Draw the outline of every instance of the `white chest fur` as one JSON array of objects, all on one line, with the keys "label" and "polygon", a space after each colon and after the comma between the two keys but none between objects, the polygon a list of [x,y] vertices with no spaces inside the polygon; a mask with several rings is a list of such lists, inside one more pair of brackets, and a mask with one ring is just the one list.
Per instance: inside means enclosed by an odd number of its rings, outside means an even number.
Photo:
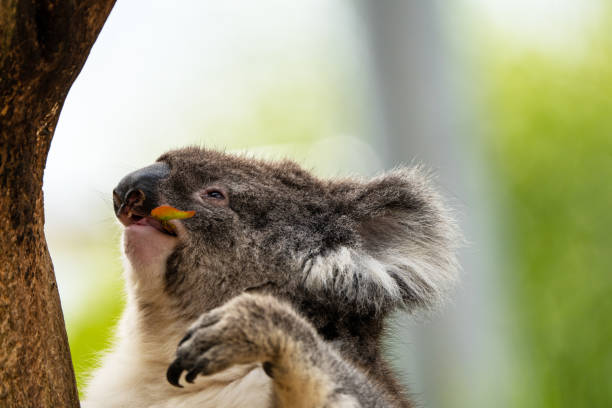
[{"label": "white chest fur", "polygon": [[127,373],[118,375],[99,375],[89,388],[87,400],[81,405],[85,408],[146,408],[185,408],[189,407],[208,408],[215,408],[219,407],[234,408],[246,407],[253,408],[262,408],[270,406],[270,382],[268,378],[260,367],[237,367],[210,378],[196,380],[194,384],[186,384],[185,388],[179,389],[173,387],[165,381],[162,369],[161,376],[163,381],[150,381],[151,375],[136,376],[136,370],[132,370],[132,376],[128,377]]},{"label": "white chest fur", "polygon": [[94,372],[86,392],[86,400],[81,404],[85,408],[184,408],[190,407],[207,408],[235,408],[246,407],[251,408],[270,407],[271,380],[264,372],[260,365],[236,366],[210,377],[198,377],[192,385],[183,381],[184,388],[177,388],[166,382],[165,373],[183,331],[168,326],[168,332],[162,329],[154,339],[150,336],[144,338],[135,329],[134,315],[128,301],[128,306],[120,325],[118,342],[111,352],[103,358],[101,367]]}]

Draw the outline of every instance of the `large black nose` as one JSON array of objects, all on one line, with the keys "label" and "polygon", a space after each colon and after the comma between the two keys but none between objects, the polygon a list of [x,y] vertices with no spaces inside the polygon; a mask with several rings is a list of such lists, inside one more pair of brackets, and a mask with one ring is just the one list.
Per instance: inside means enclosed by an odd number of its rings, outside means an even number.
[{"label": "large black nose", "polygon": [[113,201],[115,214],[123,224],[127,226],[136,222],[143,217],[149,215],[151,210],[159,206],[159,195],[158,190],[160,181],[168,176],[170,172],[169,166],[165,163],[159,162],[133,172],[124,177],[113,191]]}]

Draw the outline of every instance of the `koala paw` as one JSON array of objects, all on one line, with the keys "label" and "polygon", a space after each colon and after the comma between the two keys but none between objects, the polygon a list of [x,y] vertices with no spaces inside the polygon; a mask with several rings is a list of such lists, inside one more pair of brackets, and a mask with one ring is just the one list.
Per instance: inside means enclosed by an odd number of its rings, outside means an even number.
[{"label": "koala paw", "polygon": [[279,317],[287,314],[283,311],[288,308],[271,297],[246,294],[242,294],[222,306],[204,314],[193,324],[179,344],[175,359],[167,370],[167,381],[180,388],[179,380],[183,371],[187,371],[185,380],[191,384],[199,374],[210,375],[219,372],[233,365],[261,362],[267,367],[278,349],[277,342],[272,334],[279,331],[274,329],[285,319]]}]

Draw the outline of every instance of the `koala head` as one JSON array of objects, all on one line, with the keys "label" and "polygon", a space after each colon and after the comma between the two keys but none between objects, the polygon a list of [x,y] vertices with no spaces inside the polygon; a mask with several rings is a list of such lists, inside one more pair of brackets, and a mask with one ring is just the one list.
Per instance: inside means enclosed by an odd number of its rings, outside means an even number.
[{"label": "koala head", "polygon": [[[115,212],[126,228],[124,236],[125,248],[138,300],[143,308],[162,299],[177,318],[191,319],[245,291],[260,291],[274,294],[292,303],[320,328],[327,323],[315,311],[325,310],[334,316],[367,316],[380,318],[396,308],[410,310],[433,307],[441,299],[456,273],[455,249],[458,235],[452,219],[424,173],[417,168],[400,168],[370,180],[349,179],[321,180],[290,161],[269,162],[198,148],[188,148],[169,152],[161,156],[155,164],[126,176],[114,191]],[[180,221],[172,221],[176,227],[176,237],[166,232],[149,215],[151,209],[163,204],[196,212],[194,217]]]}]

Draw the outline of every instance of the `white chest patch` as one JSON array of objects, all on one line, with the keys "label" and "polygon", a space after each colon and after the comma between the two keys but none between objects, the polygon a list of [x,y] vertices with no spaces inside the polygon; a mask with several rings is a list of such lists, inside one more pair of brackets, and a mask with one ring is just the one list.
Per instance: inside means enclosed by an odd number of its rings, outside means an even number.
[{"label": "white chest patch", "polygon": [[119,327],[117,344],[102,359],[100,368],[93,373],[85,394],[84,408],[232,408],[246,407],[251,408],[270,407],[272,381],[265,373],[259,364],[235,366],[212,376],[198,376],[192,385],[182,380],[183,389],[175,387],[166,381],[166,371],[173,358],[179,340],[187,328],[169,323],[161,325],[156,335],[144,336],[137,329],[137,311],[129,300]]},{"label": "white chest patch", "polygon": [[[97,372],[95,377],[88,389],[87,398],[81,405],[85,408],[195,408],[239,408],[243,407],[254,408],[270,407],[271,380],[259,365],[233,367],[212,377],[198,377],[192,385],[182,381],[184,388],[176,388],[165,381],[165,368],[158,364],[134,368],[122,367],[120,362],[116,365],[107,360],[103,368]],[[114,371],[122,368],[124,373]]]}]

